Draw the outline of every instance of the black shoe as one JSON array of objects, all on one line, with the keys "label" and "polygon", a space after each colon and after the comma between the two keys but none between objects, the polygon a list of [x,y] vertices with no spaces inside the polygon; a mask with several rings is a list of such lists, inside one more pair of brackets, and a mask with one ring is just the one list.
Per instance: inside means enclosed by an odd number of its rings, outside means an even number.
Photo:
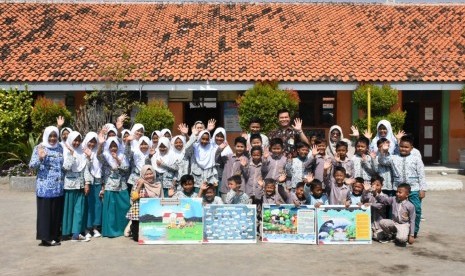
[{"label": "black shoe", "polygon": [[53,245],[51,246],[60,246],[61,244],[62,243],[58,240],[53,240],[51,244]]},{"label": "black shoe", "polygon": [[414,233],[414,237],[416,240],[417,236],[417,233]]},{"label": "black shoe", "polygon": [[42,239],[41,243],[38,244],[38,246],[41,246],[48,247],[52,246],[52,242],[47,241],[43,240]]}]

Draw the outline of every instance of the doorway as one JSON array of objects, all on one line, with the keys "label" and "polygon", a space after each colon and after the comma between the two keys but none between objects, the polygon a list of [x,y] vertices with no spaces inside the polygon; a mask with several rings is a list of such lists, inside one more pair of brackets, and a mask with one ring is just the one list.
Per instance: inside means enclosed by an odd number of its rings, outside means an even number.
[{"label": "doorway", "polygon": [[442,101],[441,91],[403,91],[403,110],[407,112],[404,127],[404,131],[407,133],[412,133],[414,137],[414,145],[421,153],[425,164],[440,164],[441,144],[441,99]]},{"label": "doorway", "polygon": [[191,128],[196,121],[202,121],[206,128],[209,119],[217,119],[217,126],[222,125],[221,111],[219,103],[217,101],[217,91],[211,91],[207,90],[205,91],[193,91],[193,98],[191,102],[186,102],[184,105],[184,122]]}]

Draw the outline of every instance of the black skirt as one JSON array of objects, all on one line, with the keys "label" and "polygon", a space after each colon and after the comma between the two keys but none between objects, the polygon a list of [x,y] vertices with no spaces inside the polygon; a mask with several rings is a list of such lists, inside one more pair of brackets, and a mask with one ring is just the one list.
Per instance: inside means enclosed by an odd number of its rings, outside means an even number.
[{"label": "black skirt", "polygon": [[58,241],[61,233],[61,225],[63,213],[63,207],[64,201],[62,195],[61,197],[49,198],[37,197],[37,232],[36,239],[39,240],[51,241],[53,240]]}]

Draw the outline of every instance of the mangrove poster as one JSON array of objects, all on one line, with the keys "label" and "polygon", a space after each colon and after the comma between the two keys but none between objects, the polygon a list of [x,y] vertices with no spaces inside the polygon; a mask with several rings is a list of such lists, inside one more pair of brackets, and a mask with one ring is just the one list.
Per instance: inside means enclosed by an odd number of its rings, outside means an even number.
[{"label": "mangrove poster", "polygon": [[302,205],[298,207],[294,205],[263,205],[262,222],[262,242],[281,243],[291,243],[312,244],[316,244],[315,213],[315,207],[308,205]]}]

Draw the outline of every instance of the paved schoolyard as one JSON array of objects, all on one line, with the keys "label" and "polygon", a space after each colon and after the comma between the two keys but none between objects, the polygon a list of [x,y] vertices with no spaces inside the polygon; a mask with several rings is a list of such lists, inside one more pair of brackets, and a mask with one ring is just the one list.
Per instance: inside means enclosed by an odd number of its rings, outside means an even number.
[{"label": "paved schoolyard", "polygon": [[151,245],[141,246],[124,237],[112,239],[106,238],[95,239],[88,243],[62,242],[62,246],[45,248],[37,246],[38,242],[35,238],[35,221],[36,210],[34,193],[10,191],[8,185],[4,183],[0,185],[0,251],[2,255],[0,259],[0,275],[83,275],[87,274],[104,275],[141,275],[146,272],[152,275],[266,275],[371,275],[375,274],[384,275],[396,274],[413,275],[465,275],[465,191],[453,191],[429,192],[424,202],[426,221],[422,222],[420,236],[415,244],[406,248],[398,248],[391,244],[354,245],[350,246],[338,245],[317,246],[313,245],[264,244],[240,245]]}]

